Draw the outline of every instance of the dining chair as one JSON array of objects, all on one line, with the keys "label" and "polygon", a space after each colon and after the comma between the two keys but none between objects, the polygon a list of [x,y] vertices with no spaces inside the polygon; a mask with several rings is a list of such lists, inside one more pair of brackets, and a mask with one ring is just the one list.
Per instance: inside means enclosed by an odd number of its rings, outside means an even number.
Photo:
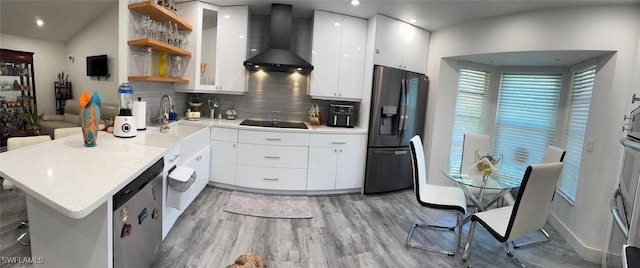
[{"label": "dining chair", "polygon": [[54,139],[59,139],[68,136],[76,134],[82,134],[82,128],[80,127],[70,127],[66,128],[56,128],[54,131]]},{"label": "dining chair", "polygon": [[[39,136],[17,137],[12,137],[7,139],[7,150],[10,151],[14,150],[39,143],[45,142],[51,140],[50,136],[46,135]],[[16,238],[16,242],[22,245],[29,246],[30,244],[30,239],[28,225],[28,219],[21,219],[19,216],[18,220],[19,224],[14,233]],[[4,190],[14,190],[18,188],[15,185],[6,179],[3,179],[2,185]]]},{"label": "dining chair", "polygon": [[[469,174],[475,172],[471,170],[477,162],[476,157],[477,152],[480,156],[488,154],[490,151],[490,136],[482,134],[477,134],[465,133],[463,136],[463,147],[460,171],[460,174]],[[483,194],[483,198],[494,196],[500,193],[502,190],[490,189],[485,189]],[[466,187],[472,195],[479,196],[480,188],[461,185],[461,187]],[[477,200],[481,203],[482,203],[482,200]]]},{"label": "dining chair", "polygon": [[[459,187],[442,186],[427,184],[426,175],[427,174],[422,141],[419,135],[415,135],[410,141],[410,147],[412,163],[412,170],[414,187],[414,191],[416,195],[417,202],[422,206],[429,208],[455,212],[457,217],[456,226],[445,226],[421,224],[413,224],[408,233],[406,241],[406,247],[416,248],[432,252],[446,254],[450,256],[454,256],[460,247],[461,241],[462,218],[466,212],[466,200],[463,192]],[[457,241],[455,249],[450,251],[414,244],[410,242],[415,229],[419,227],[422,228],[430,228],[447,231],[457,231]]]},{"label": "dining chair", "polygon": [[523,267],[527,267],[510,251],[509,243],[541,228],[545,225],[549,213],[551,209],[552,200],[559,177],[563,167],[563,163],[559,162],[535,164],[527,167],[514,205],[501,207],[473,214],[471,218],[472,223],[469,232],[463,255],[463,260],[466,260],[470,267],[471,263],[469,257],[476,225],[480,224],[497,240],[502,243],[505,243],[507,255]]},{"label": "dining chair", "polygon": [[[546,150],[541,163],[562,162],[566,153],[564,149],[551,145],[549,145]],[[543,234],[544,238],[523,243],[516,244],[514,240],[513,244],[516,249],[521,247],[539,243],[547,242],[550,240],[550,236],[548,232],[542,227],[538,230]],[[511,193],[507,193],[503,198],[508,205],[515,205],[515,199]],[[554,194],[555,197],[555,191]]]}]

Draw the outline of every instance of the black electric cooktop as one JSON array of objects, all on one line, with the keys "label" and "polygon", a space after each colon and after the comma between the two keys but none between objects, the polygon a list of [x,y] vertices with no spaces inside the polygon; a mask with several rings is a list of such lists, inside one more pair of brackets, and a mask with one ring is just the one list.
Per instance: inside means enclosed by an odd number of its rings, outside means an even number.
[{"label": "black electric cooktop", "polygon": [[252,126],[265,127],[286,128],[307,129],[307,127],[304,123],[298,122],[289,122],[273,121],[251,120],[243,120],[239,125]]}]

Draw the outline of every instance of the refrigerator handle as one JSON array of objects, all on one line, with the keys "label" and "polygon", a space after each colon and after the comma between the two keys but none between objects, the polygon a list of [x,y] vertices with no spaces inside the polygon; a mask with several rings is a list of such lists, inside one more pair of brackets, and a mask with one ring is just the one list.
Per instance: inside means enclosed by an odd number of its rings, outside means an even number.
[{"label": "refrigerator handle", "polygon": [[398,130],[401,134],[406,128],[407,106],[407,99],[406,84],[406,80],[403,78],[401,81],[401,93],[399,122],[398,126]]}]

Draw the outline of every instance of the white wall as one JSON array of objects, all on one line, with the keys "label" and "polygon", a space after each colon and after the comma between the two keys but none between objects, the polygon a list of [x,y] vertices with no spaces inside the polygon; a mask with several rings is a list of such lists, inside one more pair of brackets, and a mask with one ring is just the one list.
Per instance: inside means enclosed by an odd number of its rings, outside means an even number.
[{"label": "white wall", "polygon": [[622,147],[618,141],[625,135],[621,131],[623,115],[631,110],[630,98],[634,90],[640,89],[637,74],[640,64],[638,57],[640,26],[640,5],[628,6],[608,6],[546,10],[493,18],[450,27],[433,32],[429,51],[428,72],[431,83],[427,119],[427,152],[430,183],[444,184],[451,183],[441,174],[440,169],[448,160],[456,93],[457,63],[444,59],[448,57],[486,53],[529,51],[572,50],[608,50],[616,52],[612,57],[599,61],[599,73],[596,79],[586,137],[596,140],[593,152],[583,152],[576,204],[570,204],[562,198],[556,198],[550,221],[582,257],[593,262],[600,262],[600,251],[603,246],[611,216],[608,210],[608,201],[619,175]]},{"label": "white wall", "polygon": [[[90,95],[97,91],[100,96],[103,103],[118,103],[117,92],[120,83],[119,74],[120,69],[119,36],[119,15],[118,3],[114,3],[112,7],[106,10],[101,16],[96,18],[93,22],[84,28],[66,43],[66,52],[63,53],[65,59],[69,55],[75,56],[75,62],[71,63],[67,58],[67,69],[73,84],[73,94],[74,98],[78,98],[83,89],[86,89]],[[107,79],[101,76],[99,81],[98,79],[86,76],[86,56],[102,55],[107,53],[111,77]],[[126,59],[124,67],[126,73]],[[126,19],[124,23],[126,26]]]},{"label": "white wall", "polygon": [[55,114],[54,89],[54,82],[57,81],[57,73],[64,71],[66,74],[68,71],[66,66],[69,62],[64,48],[64,44],[60,42],[46,41],[27,38],[12,35],[0,34],[0,48],[10,49],[19,51],[34,52],[34,75],[38,113]]}]

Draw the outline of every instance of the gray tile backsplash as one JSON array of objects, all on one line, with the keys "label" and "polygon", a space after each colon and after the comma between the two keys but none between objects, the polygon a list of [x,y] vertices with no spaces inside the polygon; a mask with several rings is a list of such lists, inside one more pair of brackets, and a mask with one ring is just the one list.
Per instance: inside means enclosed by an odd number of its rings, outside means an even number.
[{"label": "gray tile backsplash", "polygon": [[[218,110],[224,113],[229,107],[235,107],[237,114],[237,118],[263,120],[269,120],[276,118],[281,121],[309,122],[308,111],[312,105],[318,105],[320,109],[322,118],[322,124],[326,124],[329,104],[350,104],[356,106],[356,112],[359,108],[359,103],[319,100],[311,99],[307,94],[309,83],[308,75],[274,72],[259,72],[251,71],[248,75],[248,92],[243,95],[203,94],[195,94],[203,104],[201,108],[203,117],[209,117],[207,102],[208,99],[216,98],[220,106]],[[149,82],[132,82],[135,100],[140,97],[147,102],[147,125],[157,124],[159,106],[161,97],[166,94],[171,97],[179,117],[183,117],[188,107],[187,101],[192,97],[191,94],[174,92],[172,84]],[[312,35],[312,19],[293,18],[291,49],[302,58],[311,62]],[[249,58],[263,51],[269,47],[269,16],[251,16],[249,34],[247,57]]]}]

